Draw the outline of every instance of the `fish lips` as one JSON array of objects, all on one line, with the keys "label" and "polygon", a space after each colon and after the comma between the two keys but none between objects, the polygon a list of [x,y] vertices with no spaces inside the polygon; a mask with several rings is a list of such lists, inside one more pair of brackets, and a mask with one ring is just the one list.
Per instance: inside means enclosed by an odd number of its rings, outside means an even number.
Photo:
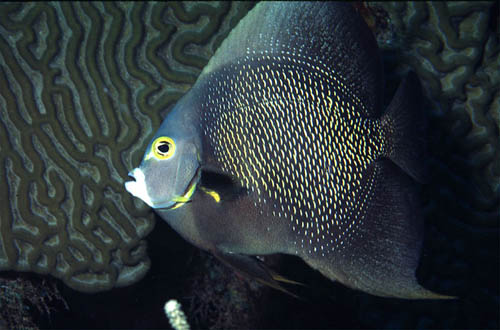
[{"label": "fish lips", "polygon": [[129,181],[125,182],[125,189],[131,194],[135,197],[140,199],[151,207],[156,208],[150,197],[147,191],[145,176],[143,172],[140,168],[136,168],[128,173],[128,176],[134,179],[134,181]]}]

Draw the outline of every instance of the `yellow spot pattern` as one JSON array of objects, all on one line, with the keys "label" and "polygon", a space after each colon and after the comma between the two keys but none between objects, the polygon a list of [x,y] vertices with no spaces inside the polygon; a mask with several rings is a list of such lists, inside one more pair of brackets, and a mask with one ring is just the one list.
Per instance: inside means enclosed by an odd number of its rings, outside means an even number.
[{"label": "yellow spot pattern", "polygon": [[[316,60],[287,52],[276,55],[250,53],[246,57],[211,74],[208,80],[206,99],[203,105],[202,127],[206,143],[205,151],[212,152],[221,169],[239,180],[240,184],[255,194],[254,204],[263,216],[281,218],[296,234],[295,246],[311,253],[325,254],[344,248],[362,224],[368,196],[371,192],[375,173],[365,171],[371,162],[385,152],[380,121],[362,118],[360,113],[366,113],[358,97],[351,93],[342,78]],[[270,214],[263,214],[268,208]]]}]

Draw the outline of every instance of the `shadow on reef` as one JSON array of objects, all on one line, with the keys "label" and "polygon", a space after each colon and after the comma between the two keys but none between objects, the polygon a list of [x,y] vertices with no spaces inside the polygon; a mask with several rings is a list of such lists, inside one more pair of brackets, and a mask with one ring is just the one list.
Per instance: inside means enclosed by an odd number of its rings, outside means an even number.
[{"label": "shadow on reef", "polygon": [[39,320],[43,318],[50,319],[52,316],[52,312],[60,310],[67,310],[69,307],[57,288],[56,283],[48,278],[33,274],[27,273],[3,272],[0,277],[0,329],[38,329]]}]

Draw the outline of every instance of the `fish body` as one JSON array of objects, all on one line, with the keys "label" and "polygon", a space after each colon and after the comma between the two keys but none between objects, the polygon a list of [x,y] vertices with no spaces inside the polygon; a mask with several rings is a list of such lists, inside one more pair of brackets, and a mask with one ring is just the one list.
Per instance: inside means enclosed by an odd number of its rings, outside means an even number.
[{"label": "fish body", "polygon": [[387,110],[382,110],[383,79],[380,59],[375,41],[366,25],[349,4],[321,2],[261,2],[244,18],[221,45],[192,88],[175,106],[149,144],[141,165],[130,173],[136,180],[125,183],[127,190],[147,203],[180,234],[194,245],[212,252],[231,265],[252,276],[272,282],[274,276],[248,256],[278,253],[297,255],[328,278],[375,295],[405,298],[433,298],[442,297],[421,287],[415,277],[422,240],[422,220],[414,182],[425,178],[422,161],[425,156],[422,119],[418,106],[418,80],[412,74],[402,83]]}]

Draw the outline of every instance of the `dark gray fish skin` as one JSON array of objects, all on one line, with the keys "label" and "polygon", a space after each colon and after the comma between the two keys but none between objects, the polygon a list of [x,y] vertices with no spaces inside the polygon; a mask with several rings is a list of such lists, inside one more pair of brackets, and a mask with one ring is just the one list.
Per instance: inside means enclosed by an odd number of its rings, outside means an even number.
[{"label": "dark gray fish skin", "polygon": [[[188,127],[194,117],[199,135],[200,181],[190,203],[176,209],[156,209],[157,213],[188,241],[221,257],[239,258],[232,265],[250,264],[248,255],[283,253],[297,255],[330,279],[375,295],[413,299],[444,298],[421,287],[415,277],[422,240],[422,220],[413,178],[421,179],[423,175],[421,160],[425,155],[418,128],[422,121],[418,107],[418,80],[413,75],[404,81],[387,111],[382,116],[381,101],[383,80],[380,60],[375,41],[365,24],[349,4],[335,3],[264,2],[257,5],[229,35],[206,67],[193,87],[171,113],[181,119],[168,119],[155,136],[168,135],[179,127]],[[202,178],[207,175],[228,179],[224,184],[207,185]],[[256,266],[249,273],[259,273]],[[190,114],[183,117],[178,114],[183,112]]]}]

